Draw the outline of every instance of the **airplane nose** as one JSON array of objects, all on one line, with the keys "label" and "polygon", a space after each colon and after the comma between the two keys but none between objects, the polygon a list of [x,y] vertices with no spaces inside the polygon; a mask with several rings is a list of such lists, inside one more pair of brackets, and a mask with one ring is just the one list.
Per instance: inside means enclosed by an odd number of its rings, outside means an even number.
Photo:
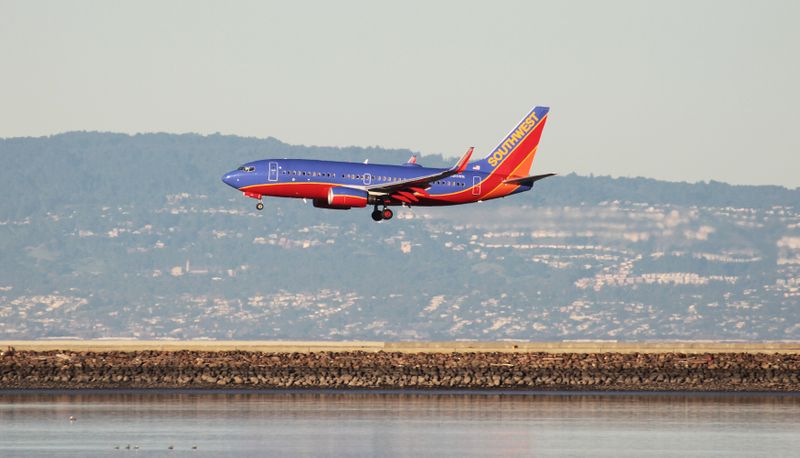
[{"label": "airplane nose", "polygon": [[235,181],[234,174],[232,173],[227,173],[221,178],[222,182],[230,186],[235,187]]}]

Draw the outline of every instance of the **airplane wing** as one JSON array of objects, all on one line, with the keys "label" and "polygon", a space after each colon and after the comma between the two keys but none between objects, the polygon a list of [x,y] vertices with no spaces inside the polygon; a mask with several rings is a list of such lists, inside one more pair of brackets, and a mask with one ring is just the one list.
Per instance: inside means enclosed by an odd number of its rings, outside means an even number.
[{"label": "airplane wing", "polygon": [[463,157],[451,168],[434,174],[386,183],[374,184],[365,188],[371,193],[380,194],[410,193],[418,192],[430,186],[430,183],[463,172],[473,152],[474,147],[470,147]]}]

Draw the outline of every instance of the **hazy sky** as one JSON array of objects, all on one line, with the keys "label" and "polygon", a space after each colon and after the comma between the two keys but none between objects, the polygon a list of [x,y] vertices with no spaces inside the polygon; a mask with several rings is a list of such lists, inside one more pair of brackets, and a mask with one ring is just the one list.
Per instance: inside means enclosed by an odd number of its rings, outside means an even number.
[{"label": "hazy sky", "polygon": [[713,179],[735,183],[800,185],[800,1],[522,2],[275,2],[72,2],[0,1],[0,137],[37,136],[75,130],[220,133],[275,138],[295,144],[401,147],[456,156],[473,144],[483,156],[537,103],[553,107],[533,172],[570,172],[694,181]]}]

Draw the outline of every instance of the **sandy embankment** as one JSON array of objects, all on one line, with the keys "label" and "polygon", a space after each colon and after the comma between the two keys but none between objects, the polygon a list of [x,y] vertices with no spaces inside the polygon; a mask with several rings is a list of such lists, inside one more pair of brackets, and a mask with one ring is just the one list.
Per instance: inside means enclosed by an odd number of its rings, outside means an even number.
[{"label": "sandy embankment", "polygon": [[388,343],[364,342],[339,343],[289,342],[59,342],[0,342],[1,348],[16,347],[0,356],[0,389],[27,388],[333,388],[388,389],[401,388],[448,389],[618,390],[652,391],[657,390],[707,391],[800,391],[800,345],[787,343],[756,344],[666,343],[662,344],[560,343],[556,344],[507,342],[487,343]]}]

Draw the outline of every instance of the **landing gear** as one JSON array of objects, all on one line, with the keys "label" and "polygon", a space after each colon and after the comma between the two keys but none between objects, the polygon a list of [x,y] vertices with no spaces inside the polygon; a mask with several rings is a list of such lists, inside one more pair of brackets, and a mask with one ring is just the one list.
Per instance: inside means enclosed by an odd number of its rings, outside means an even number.
[{"label": "landing gear", "polygon": [[246,191],[243,192],[244,196],[259,200],[256,206],[256,209],[260,211],[263,210],[264,206],[261,200],[262,200],[262,194],[254,193]]},{"label": "landing gear", "polygon": [[375,221],[388,220],[393,217],[393,211],[387,207],[384,207],[383,210],[379,210],[376,204],[373,211],[371,214],[372,219]]}]

